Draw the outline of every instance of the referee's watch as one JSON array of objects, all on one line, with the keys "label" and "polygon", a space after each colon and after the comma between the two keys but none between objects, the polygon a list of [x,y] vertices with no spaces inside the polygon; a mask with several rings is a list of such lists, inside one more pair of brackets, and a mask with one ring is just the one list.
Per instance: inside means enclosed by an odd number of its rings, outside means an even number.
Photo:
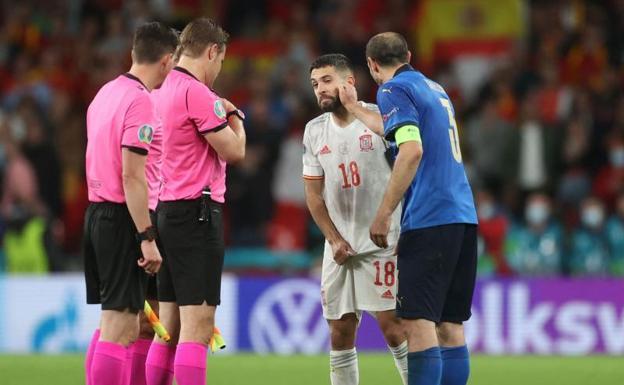
[{"label": "referee's watch", "polygon": [[245,115],[242,110],[238,109],[236,109],[231,111],[226,114],[226,118],[228,119],[232,116],[236,116],[237,117],[242,121],[246,120],[245,119]]},{"label": "referee's watch", "polygon": [[157,236],[156,228],[152,225],[148,227],[144,230],[145,231],[136,234],[136,237],[138,242],[147,241],[151,242],[156,240]]}]

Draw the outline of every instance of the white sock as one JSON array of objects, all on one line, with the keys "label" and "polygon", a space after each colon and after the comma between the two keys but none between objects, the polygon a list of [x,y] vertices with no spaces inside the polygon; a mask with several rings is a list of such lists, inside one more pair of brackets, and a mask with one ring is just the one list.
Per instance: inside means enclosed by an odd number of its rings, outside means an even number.
[{"label": "white sock", "polygon": [[358,385],[359,381],[359,375],[357,353],[355,348],[341,351],[330,351],[330,377],[332,385]]},{"label": "white sock", "polygon": [[400,346],[394,347],[388,346],[394,358],[395,364],[399,372],[401,378],[404,385],[408,385],[408,364],[407,360],[408,350],[408,344],[405,340]]}]

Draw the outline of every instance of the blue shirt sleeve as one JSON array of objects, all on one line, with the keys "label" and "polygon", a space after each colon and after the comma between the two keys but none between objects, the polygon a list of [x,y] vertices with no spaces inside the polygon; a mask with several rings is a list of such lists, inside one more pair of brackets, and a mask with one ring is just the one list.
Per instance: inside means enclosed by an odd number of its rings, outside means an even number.
[{"label": "blue shirt sleeve", "polygon": [[387,84],[382,86],[378,89],[377,96],[377,102],[383,120],[384,128],[384,135],[387,141],[394,141],[394,135],[397,129],[406,125],[414,125],[419,127],[420,121],[419,114],[414,104],[406,91],[395,84]]}]

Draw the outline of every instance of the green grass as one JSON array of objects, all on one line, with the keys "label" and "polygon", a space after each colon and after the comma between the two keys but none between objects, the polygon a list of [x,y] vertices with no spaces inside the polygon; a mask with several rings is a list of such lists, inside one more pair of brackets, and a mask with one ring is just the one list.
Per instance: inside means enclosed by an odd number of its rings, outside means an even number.
[{"label": "green grass", "polygon": [[[473,359],[470,385],[575,385],[624,384],[624,357],[576,357],[572,358],[523,356],[519,357],[500,357],[478,356]],[[289,357],[244,355],[226,356],[221,355],[209,359],[208,384],[220,385],[320,385],[329,384],[328,369],[328,358],[324,356],[293,356]],[[40,356],[34,355],[24,356],[0,355],[0,385],[72,385],[83,384],[83,357],[78,355],[54,356]],[[400,385],[400,380],[389,355],[360,354],[360,385]]]}]

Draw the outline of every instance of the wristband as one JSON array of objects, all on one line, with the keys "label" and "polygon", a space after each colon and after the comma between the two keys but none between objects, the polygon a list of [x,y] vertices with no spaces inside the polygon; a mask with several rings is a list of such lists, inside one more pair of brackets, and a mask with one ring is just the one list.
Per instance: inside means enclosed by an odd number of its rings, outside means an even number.
[{"label": "wristband", "polygon": [[136,234],[136,238],[139,243],[146,240],[151,242],[155,240],[156,240],[157,236],[156,228],[152,225],[148,227],[144,230],[145,231]]},{"label": "wristband", "polygon": [[243,121],[245,120],[245,116],[243,112],[239,109],[234,109],[236,110],[231,111],[226,114],[226,118],[228,119],[232,116],[234,115],[238,117],[241,121]]}]

